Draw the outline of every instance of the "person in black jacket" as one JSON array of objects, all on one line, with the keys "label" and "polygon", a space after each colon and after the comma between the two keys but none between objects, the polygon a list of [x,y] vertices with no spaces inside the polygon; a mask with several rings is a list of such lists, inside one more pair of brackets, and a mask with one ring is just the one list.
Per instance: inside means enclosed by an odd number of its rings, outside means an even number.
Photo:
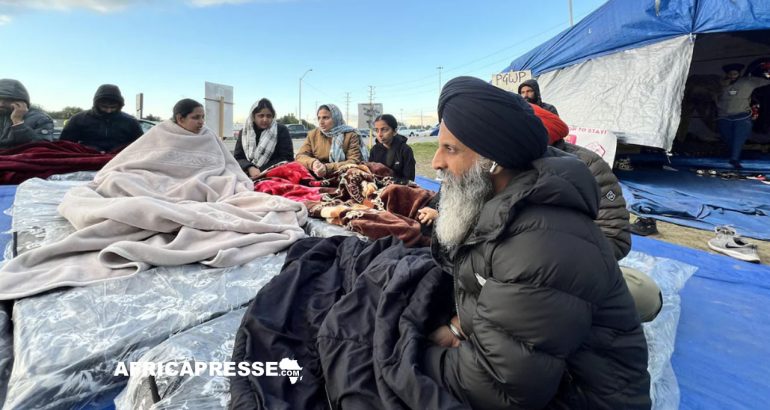
[{"label": "person in black jacket", "polygon": [[0,79],[0,149],[12,148],[27,143],[42,141],[52,141],[54,125],[52,119],[44,112],[30,106],[30,97],[27,90],[20,81],[13,79]]},{"label": "person in black jacket", "polygon": [[377,117],[374,122],[375,127],[374,131],[377,137],[377,142],[371,151],[369,161],[381,163],[385,165],[393,171],[394,181],[401,184],[405,184],[415,179],[415,171],[416,163],[412,149],[407,143],[407,138],[397,133],[398,124],[395,117],[389,114],[384,114]]},{"label": "person in black jacket", "polygon": [[294,160],[293,145],[288,128],[275,120],[276,113],[270,100],[263,98],[253,104],[249,112],[249,118],[240,133],[234,148],[234,157],[246,174],[253,179],[258,178],[264,170],[281,162]]},{"label": "person in black jacket", "polygon": [[138,121],[132,116],[121,111],[124,104],[124,99],[117,85],[103,84],[97,90],[93,99],[93,107],[89,110],[78,113],[68,120],[62,131],[60,139],[75,142],[103,152],[107,152],[124,147],[130,144],[142,135],[143,131]]},{"label": "person in black jacket", "polygon": [[528,102],[539,106],[549,111],[554,114],[558,115],[558,112],[555,106],[544,102],[542,100],[539,84],[535,79],[524,81],[518,88],[518,93]]},{"label": "person in black jacket", "polygon": [[530,106],[519,96],[472,77],[459,77],[448,82],[441,92],[438,109],[440,123],[439,146],[432,163],[442,176],[441,198],[431,247],[435,261],[453,277],[456,315],[428,336],[434,344],[423,353],[423,370],[469,407],[481,409],[535,408],[564,409],[647,409],[651,407],[646,341],[635,306],[609,244],[594,221],[599,207],[599,189],[587,166],[577,158],[548,146],[547,131]]}]

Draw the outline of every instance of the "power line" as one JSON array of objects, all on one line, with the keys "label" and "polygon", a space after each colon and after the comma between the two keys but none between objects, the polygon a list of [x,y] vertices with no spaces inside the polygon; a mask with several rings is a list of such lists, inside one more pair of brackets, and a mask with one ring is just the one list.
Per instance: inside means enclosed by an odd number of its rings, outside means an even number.
[{"label": "power line", "polygon": [[[433,93],[433,85],[426,83],[420,86],[412,87],[408,90],[400,91],[394,90],[386,93],[387,97],[392,98],[402,98]],[[474,69],[461,72],[460,74],[468,75],[488,68],[489,67],[498,65],[506,61],[510,61],[510,57],[506,57],[494,61]],[[448,69],[443,69],[444,72],[451,71],[455,71],[496,54],[497,52],[476,60],[475,61]],[[549,33],[546,31],[536,35],[541,36]],[[555,26],[550,29],[552,31],[560,26]],[[536,38],[536,37],[529,37],[526,41]],[[505,48],[508,49],[514,46],[512,46]]]},{"label": "power line", "polygon": [[[503,52],[522,45],[522,44],[540,36],[548,33],[569,23],[567,22],[562,22],[533,35],[525,38],[513,44],[497,50],[482,57],[474,59],[462,64],[444,69],[448,72],[455,71],[483,60]],[[433,75],[429,75],[418,79],[403,81],[403,82],[380,85],[377,87],[382,88],[398,87],[433,78]]]},{"label": "power line", "polygon": [[322,90],[317,87],[306,81],[304,81],[304,85],[308,86],[330,98],[335,98],[330,95],[330,94],[325,91]]}]

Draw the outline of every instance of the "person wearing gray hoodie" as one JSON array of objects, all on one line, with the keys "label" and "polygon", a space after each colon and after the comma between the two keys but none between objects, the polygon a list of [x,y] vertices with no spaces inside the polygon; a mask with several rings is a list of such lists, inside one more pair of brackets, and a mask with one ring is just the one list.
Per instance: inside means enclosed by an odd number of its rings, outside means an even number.
[{"label": "person wearing gray hoodie", "polygon": [[53,141],[53,121],[46,113],[30,106],[30,96],[22,83],[14,79],[0,79],[0,149],[12,148],[26,143],[40,141]]}]

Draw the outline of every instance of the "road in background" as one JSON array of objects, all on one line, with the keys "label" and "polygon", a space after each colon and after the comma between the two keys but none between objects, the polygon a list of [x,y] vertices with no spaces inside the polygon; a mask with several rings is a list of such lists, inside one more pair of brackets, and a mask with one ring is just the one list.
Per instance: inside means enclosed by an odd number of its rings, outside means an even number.
[{"label": "road in background", "polygon": [[[426,137],[412,137],[408,138],[408,143],[410,144],[426,142],[437,142],[437,136],[428,136]],[[227,138],[224,142],[232,154],[236,142],[236,138]],[[293,139],[293,148],[295,153],[300,149],[303,144],[305,140],[303,139]]]}]

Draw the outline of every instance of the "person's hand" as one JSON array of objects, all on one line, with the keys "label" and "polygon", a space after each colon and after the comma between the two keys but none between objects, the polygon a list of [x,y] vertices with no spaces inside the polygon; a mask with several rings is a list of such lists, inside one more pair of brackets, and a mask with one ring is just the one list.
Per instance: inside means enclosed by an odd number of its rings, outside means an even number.
[{"label": "person's hand", "polygon": [[25,114],[29,111],[27,104],[23,101],[17,101],[10,104],[13,110],[10,116],[13,125],[16,125],[22,122]]},{"label": "person's hand", "polygon": [[260,169],[255,166],[252,166],[247,169],[247,172],[249,176],[252,180],[257,179],[261,174],[261,173]]},{"label": "person's hand", "polygon": [[312,164],[312,170],[316,175],[317,176],[322,178],[326,176],[327,170],[326,166],[321,161],[316,159]]},{"label": "person's hand", "polygon": [[432,208],[428,207],[424,207],[419,209],[417,215],[417,220],[422,224],[427,225],[431,225],[433,221],[438,217],[438,211]]},{"label": "person's hand", "polygon": [[435,344],[439,346],[450,348],[456,348],[460,346],[461,341],[451,331],[447,325],[445,325],[440,327],[435,330],[429,335],[429,339]]}]

